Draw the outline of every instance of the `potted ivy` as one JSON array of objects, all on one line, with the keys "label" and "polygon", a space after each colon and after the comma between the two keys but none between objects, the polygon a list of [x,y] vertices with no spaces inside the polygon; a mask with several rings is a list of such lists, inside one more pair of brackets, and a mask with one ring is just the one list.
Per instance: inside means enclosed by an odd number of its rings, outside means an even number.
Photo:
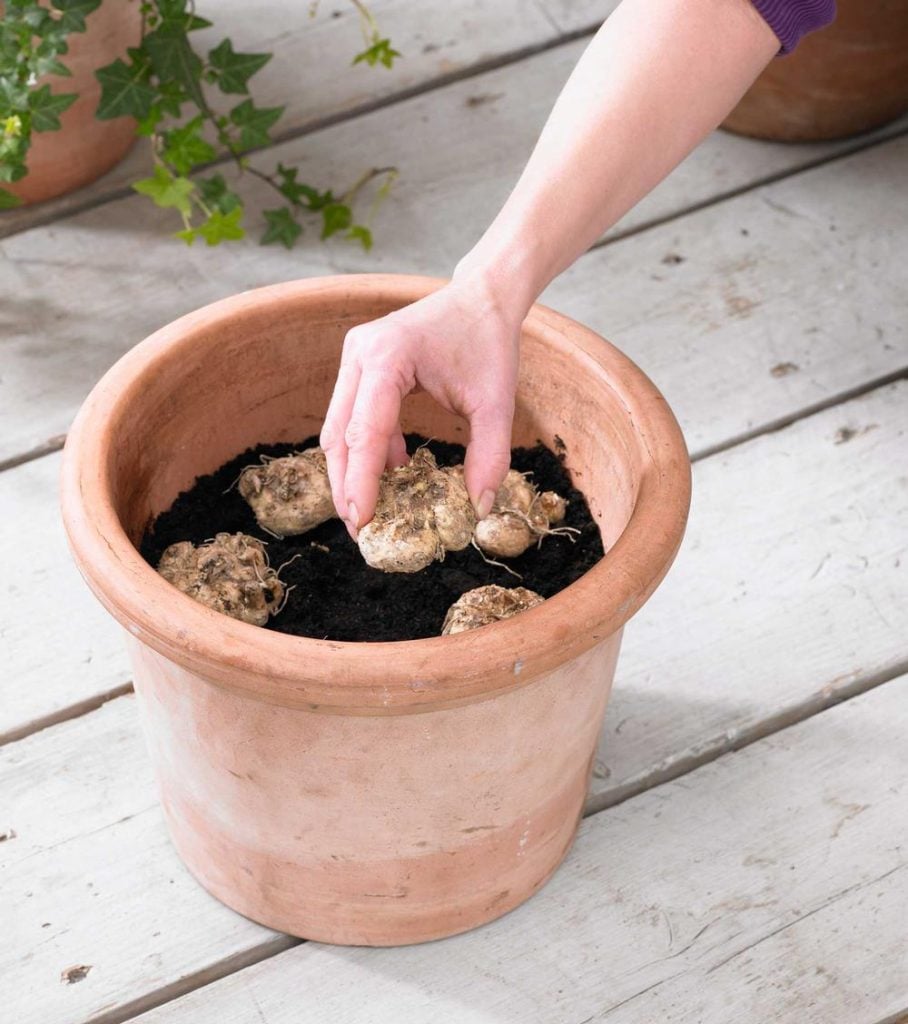
[{"label": "potted ivy", "polygon": [[[293,443],[319,431],[335,381],[344,337],[349,328],[415,301],[439,285],[431,279],[391,275],[352,275],[276,284],[222,300],[166,326],[118,361],[90,394],[67,439],[62,484],[63,518],[76,562],[93,592],[125,629],[137,694],[171,836],[186,865],[215,896],[245,915],[282,931],[329,942],[380,945],[416,942],[459,932],[498,917],[530,897],[557,868],[570,846],[579,823],[624,624],[651,595],[672,562],[683,533],[690,495],[690,466],[683,438],[665,400],[635,364],[591,330],[540,305],[524,323],[513,443],[557,450],[575,485],[583,491],[606,554],[565,589],[501,622],[419,639],[366,642],[281,633],[199,603],[150,566],[139,550],[149,525],[197,480],[262,442]],[[464,424],[419,393],[404,403],[402,428],[445,442],[463,441]],[[348,584],[343,572],[299,581],[316,603]],[[232,486],[214,479],[215,498]],[[272,582],[259,564],[258,586]]]},{"label": "potted ivy", "polygon": [[[0,209],[43,200],[89,183],[122,159],[137,137],[147,139],[152,157],[152,174],[133,183],[133,188],[179,217],[176,237],[190,245],[199,238],[211,245],[245,236],[243,196],[210,164],[224,154],[239,172],[268,183],[279,202],[267,211],[260,241],[293,247],[308,216],[317,219],[322,239],[338,234],[369,248],[372,240],[368,224],[355,222],[352,203],[363,188],[374,182],[380,199],[394,179],[394,168],[368,169],[350,188],[339,192],[303,182],[296,167],[261,168],[248,151],[268,145],[284,107],[258,107],[249,93],[249,80],[272,58],[270,53],[238,52],[228,37],[204,51],[196,47],[191,34],[212,24],[196,13],[190,0],[18,0],[6,0],[0,22]],[[365,45],[352,62],[390,68],[398,53],[380,32],[367,6],[353,0],[360,15]]]}]

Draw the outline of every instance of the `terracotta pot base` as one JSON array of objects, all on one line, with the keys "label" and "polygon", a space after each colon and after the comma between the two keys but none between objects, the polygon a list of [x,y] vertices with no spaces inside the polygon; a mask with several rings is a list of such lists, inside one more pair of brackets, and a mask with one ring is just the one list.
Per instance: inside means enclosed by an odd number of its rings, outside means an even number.
[{"label": "terracotta pot base", "polygon": [[[620,632],[579,659],[569,680],[551,675],[491,701],[416,715],[348,718],[258,704],[186,677],[138,642],[129,641],[146,738],[155,764],[169,831],[182,860],[209,892],[245,916],[280,931],[325,942],[384,946],[419,942],[461,932],[501,916],[527,899],[549,878],[568,851],[579,822],[620,644]],[[356,795],[345,807],[329,796],[332,786]],[[551,720],[554,706],[561,708],[557,725]],[[344,752],[357,751],[352,765]]]}]

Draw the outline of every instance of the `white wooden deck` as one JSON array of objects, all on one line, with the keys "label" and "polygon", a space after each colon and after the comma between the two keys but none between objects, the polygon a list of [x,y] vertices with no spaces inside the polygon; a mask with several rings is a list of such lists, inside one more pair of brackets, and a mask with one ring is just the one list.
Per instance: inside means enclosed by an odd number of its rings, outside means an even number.
[{"label": "white wooden deck", "polygon": [[146,333],[190,309],[253,285],[319,273],[379,269],[445,274],[483,227],[516,176],[552,101],[591,29],[615,4],[606,0],[374,1],[376,14],[406,58],[391,72],[346,68],[357,27],[340,0],[310,23],[301,5],[218,0],[219,26],[241,49],[275,48],[277,56],[262,75],[262,102],[291,102],[275,156],[303,161],[314,177],[333,182],[374,164],[397,163],[402,177],[377,219],[374,252],[311,241],[292,253],[251,243],[228,250],[184,249],[169,238],[170,220],[125,188],[144,152],[76,196],[0,217],[0,545],[4,559],[0,713],[0,1019],[14,1024],[312,1023],[619,1024],[744,1022],[890,1024],[908,1019],[908,261],[908,122],[847,143],[788,147],[717,135],[547,292],[546,301],[602,332],[644,366],[676,408],[696,462],[689,536],[668,581],[628,628],[580,837],[561,871],[532,901],[495,923],[454,939],[402,949],[349,949],[299,942],[252,924],[213,901],[183,870],[164,835],[117,630],[80,582],[66,552],[55,504],[61,436],[97,376]]}]

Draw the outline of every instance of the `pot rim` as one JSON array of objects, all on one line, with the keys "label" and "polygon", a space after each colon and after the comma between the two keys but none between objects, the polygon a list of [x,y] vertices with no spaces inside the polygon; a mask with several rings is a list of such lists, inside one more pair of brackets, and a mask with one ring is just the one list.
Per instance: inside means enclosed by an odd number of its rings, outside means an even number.
[{"label": "pot rim", "polygon": [[519,616],[480,629],[444,637],[388,642],[344,642],[286,635],[247,624],[211,610],[178,591],[146,563],[123,529],[113,503],[105,424],[118,417],[132,385],[197,329],[265,305],[294,305],[309,296],[349,298],[351,291],[380,291],[401,307],[443,285],[445,280],[414,275],[358,274],[311,278],[262,287],[220,300],[173,321],[131,349],[101,378],[80,409],[65,444],[61,486],[64,524],[76,565],[99,600],[129,632],[158,653],[210,681],[251,698],[290,707],[333,713],[378,715],[430,710],[485,699],[525,684],[611,636],[639,609],[667,572],[683,537],[690,497],[690,464],[681,430],[661,393],[631,360],[591,330],[537,303],[529,313],[523,329],[605,379],[633,422],[644,461],[639,492],[626,527],[603,559],[565,590]]}]

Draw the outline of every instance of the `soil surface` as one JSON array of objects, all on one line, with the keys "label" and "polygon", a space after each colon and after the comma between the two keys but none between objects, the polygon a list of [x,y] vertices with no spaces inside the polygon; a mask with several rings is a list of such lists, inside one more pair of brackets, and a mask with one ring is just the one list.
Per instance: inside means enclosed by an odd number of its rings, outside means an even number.
[{"label": "soil surface", "polygon": [[[178,496],[171,508],[158,516],[142,540],[141,555],[155,568],[166,546],[186,539],[198,545],[221,531],[246,533],[265,541],[271,565],[276,568],[300,555],[279,571],[285,586],[293,587],[284,609],[265,628],[296,635],[343,641],[394,641],[438,636],[448,607],[467,590],[490,583],[526,587],[548,598],[568,586],[604,556],[602,540],[583,495],[573,487],[560,459],[543,445],[512,450],[512,467],[530,475],[539,490],[554,490],[569,500],[565,524],[581,531],[573,540],[566,536],[549,536],[517,558],[507,560],[521,580],[486,562],[474,548],[448,553],[444,559],[415,574],[389,574],[368,567],[340,520],[332,520],[300,536],[277,540],[260,529],[251,510],[234,485],[241,470],[264,455],[281,456],[319,444],[317,436],[292,444],[262,445],[238,455],[213,474],[198,478],[192,488]],[[408,450],[412,453],[420,444],[427,444],[441,466],[463,462],[464,447],[407,435]]]}]

